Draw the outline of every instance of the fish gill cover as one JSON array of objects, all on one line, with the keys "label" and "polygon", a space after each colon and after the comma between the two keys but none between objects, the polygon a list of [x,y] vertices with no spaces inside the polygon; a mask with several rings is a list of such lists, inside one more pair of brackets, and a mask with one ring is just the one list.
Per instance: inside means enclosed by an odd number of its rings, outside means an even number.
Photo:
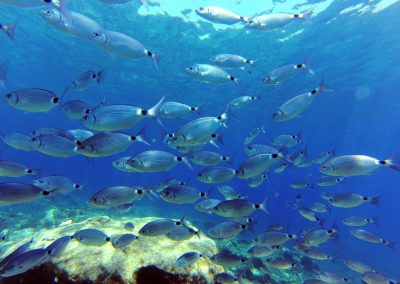
[{"label": "fish gill cover", "polygon": [[0,88],[3,99],[0,108],[2,146],[0,156],[0,223],[1,283],[211,283],[395,283],[400,277],[398,243],[400,237],[398,211],[400,171],[400,147],[398,83],[399,79],[399,1],[384,0],[362,1],[317,0],[299,1],[224,0],[190,1],[164,0],[0,0]]}]

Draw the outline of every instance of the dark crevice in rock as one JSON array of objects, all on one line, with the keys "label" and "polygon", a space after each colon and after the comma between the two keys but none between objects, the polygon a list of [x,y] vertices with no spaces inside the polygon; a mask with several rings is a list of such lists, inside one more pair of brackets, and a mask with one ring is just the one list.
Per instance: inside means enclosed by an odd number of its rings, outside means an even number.
[{"label": "dark crevice in rock", "polygon": [[172,274],[160,269],[155,266],[147,266],[139,269],[136,273],[136,278],[137,284],[156,284],[154,283],[161,284],[208,284],[205,278],[201,276],[196,276],[180,274]]}]

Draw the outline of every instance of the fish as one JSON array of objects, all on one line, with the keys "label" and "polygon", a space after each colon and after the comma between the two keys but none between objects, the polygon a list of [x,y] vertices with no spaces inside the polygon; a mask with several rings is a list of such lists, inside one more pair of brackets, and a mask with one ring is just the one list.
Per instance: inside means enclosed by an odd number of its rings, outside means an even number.
[{"label": "fish", "polygon": [[244,197],[242,196],[235,191],[232,187],[224,185],[220,186],[218,186],[217,189],[224,197],[224,198],[228,200],[231,199],[240,199]]},{"label": "fish", "polygon": [[241,96],[239,97],[234,99],[230,101],[229,106],[230,109],[233,110],[241,109],[242,108],[248,106],[253,102],[260,100],[260,97],[258,96]]},{"label": "fish", "polygon": [[313,188],[313,183],[302,181],[295,181],[290,183],[290,187],[296,189],[302,189]]},{"label": "fish", "polygon": [[200,238],[200,231],[197,230],[197,231],[185,225],[181,226],[179,226],[175,228],[171,231],[165,234],[165,236],[169,239],[176,241],[182,241],[187,240],[191,238],[196,235]]},{"label": "fish", "polygon": [[303,243],[304,245],[309,247],[318,246],[327,242],[331,239],[335,239],[337,237],[338,231],[334,228],[329,229],[317,228],[312,228],[305,233],[303,237]]},{"label": "fish", "polygon": [[77,142],[72,136],[72,139],[64,136],[53,134],[46,134],[42,135],[39,135],[35,137],[31,138],[31,142],[34,149],[35,150],[43,154],[56,157],[66,158],[74,156],[78,154],[77,149]]},{"label": "fish", "polygon": [[10,260],[10,261],[4,268],[1,272],[0,276],[5,277],[9,277],[21,274],[27,271],[48,261],[49,259],[49,251],[46,249],[33,249],[35,250],[30,250],[22,253]]},{"label": "fish", "polygon": [[267,174],[263,174],[258,176],[257,176],[251,179],[250,180],[248,185],[252,188],[257,188],[261,186],[264,182],[264,181],[269,179],[268,175]]},{"label": "fish", "polygon": [[247,22],[247,19],[235,13],[225,9],[219,7],[209,6],[202,6],[204,7],[200,7],[195,10],[196,14],[205,19],[214,23],[229,25],[235,24],[241,22]]},{"label": "fish", "polygon": [[188,204],[193,203],[197,201],[201,198],[203,198],[207,199],[208,197],[208,193],[206,192],[201,192],[197,190],[197,188],[191,186],[183,185],[171,185],[160,192],[160,197],[165,201],[175,204]]},{"label": "fish", "polygon": [[12,107],[18,110],[35,113],[42,112],[47,112],[51,110],[60,104],[61,98],[56,96],[56,94],[49,90],[34,88],[30,89],[24,89],[16,90],[5,95],[4,96],[5,101]]},{"label": "fish", "polygon": [[169,101],[171,102],[163,102],[161,106],[159,111],[160,113],[160,117],[167,118],[178,119],[183,118],[193,113],[195,113],[199,115],[201,114],[203,110],[202,111],[203,106],[199,106],[195,107],[184,104],[183,103],[175,102]]},{"label": "fish", "polygon": [[280,246],[284,244],[290,240],[294,240],[297,239],[297,236],[293,234],[288,234],[283,232],[277,231],[268,231],[258,235],[255,239],[255,243],[258,245],[265,246]]},{"label": "fish", "polygon": [[352,279],[351,278],[343,277],[334,273],[326,272],[320,272],[318,275],[318,279],[319,279],[328,283],[335,284],[348,283],[352,283]]},{"label": "fish", "polygon": [[232,119],[232,115],[230,111],[228,106],[223,113],[217,117],[201,117],[194,120],[190,121],[178,129],[173,135],[171,142],[174,146],[190,146],[209,143],[212,139],[217,137],[217,132],[221,126],[225,126],[226,122]]},{"label": "fish", "polygon": [[127,162],[133,157],[131,156],[124,156],[126,157],[122,157],[117,160],[112,162],[113,167],[118,170],[124,172],[139,172],[134,168],[132,168],[127,165]]},{"label": "fish", "polygon": [[351,216],[343,219],[343,224],[347,225],[348,226],[355,227],[364,226],[370,224],[377,224],[377,220],[372,218],[367,218],[359,216]]},{"label": "fish", "polygon": [[320,164],[324,162],[328,159],[335,156],[335,149],[332,149],[334,150],[326,151],[321,153],[315,158],[313,160],[315,164]]},{"label": "fish", "polygon": [[195,205],[195,209],[198,211],[206,213],[212,213],[213,208],[221,202],[221,200],[215,199],[204,199],[199,203]]},{"label": "fish", "polygon": [[247,258],[237,255],[227,250],[224,250],[220,252],[211,256],[210,260],[216,264],[223,266],[224,268],[228,268],[238,266],[242,264],[242,263],[246,263],[248,260]]},{"label": "fish", "polygon": [[256,204],[251,202],[246,199],[235,199],[227,200],[223,201],[213,208],[212,212],[215,214],[224,217],[233,218],[237,218],[246,217],[250,215],[257,210],[261,210],[268,214],[269,214],[268,205],[268,198],[265,198],[261,204]]},{"label": "fish", "polygon": [[215,166],[213,167],[209,167],[205,168],[198,173],[196,177],[197,177],[197,179],[203,183],[210,184],[215,184],[224,183],[229,181],[235,177],[237,172],[233,169],[228,167]]},{"label": "fish", "polygon": [[33,151],[34,149],[31,142],[31,137],[21,133],[15,133],[17,132],[8,134],[1,135],[1,137],[2,141],[9,146],[14,148],[15,149],[24,151],[29,152]]},{"label": "fish", "polygon": [[[149,145],[145,137],[145,129],[143,129],[135,135],[130,135],[122,133],[110,132],[101,132],[97,133],[91,137],[83,141],[77,141],[76,152],[84,156],[89,157],[101,157],[114,155],[123,152],[133,145],[136,141],[144,144]],[[126,164],[129,165],[129,160]]]},{"label": "fish", "polygon": [[363,282],[364,282],[367,284],[394,284],[398,283],[397,281],[389,279],[385,276],[377,272],[371,271],[363,273],[361,277]]},{"label": "fish", "polygon": [[373,172],[382,167],[389,167],[395,170],[400,171],[400,167],[397,162],[397,158],[384,160],[379,160],[375,158],[364,155],[346,155],[344,156],[339,156],[327,161],[320,168],[320,172],[330,176],[341,176],[345,177],[365,175],[371,174]]},{"label": "fish", "polygon": [[36,186],[30,184],[22,183],[10,183],[6,182],[4,183],[0,183],[0,206],[5,206],[22,203],[34,201],[42,197],[48,196],[53,192],[44,190]]},{"label": "fish", "polygon": [[106,243],[111,241],[111,238],[109,237],[101,231],[100,231],[96,229],[89,228],[87,229],[83,229],[78,231],[74,233],[73,238],[74,239],[81,243],[85,245],[92,246],[101,246],[105,244]]},{"label": "fish", "polygon": [[269,225],[267,229],[265,230],[268,231],[282,231],[287,229],[287,226],[286,225],[278,224],[272,224],[274,225]]},{"label": "fish", "polygon": [[218,282],[223,283],[233,283],[240,280],[239,278],[227,272],[221,272],[223,273],[218,273],[214,275],[214,281],[218,283]]},{"label": "fish", "polygon": [[177,165],[183,163],[192,170],[192,166],[186,157],[179,156],[175,156],[174,154],[164,151],[154,150],[150,150],[137,154],[129,159],[126,163],[128,168],[132,168],[139,172],[160,172],[169,171]]},{"label": "fish", "polygon": [[124,229],[131,231],[134,231],[132,230],[136,227],[135,226],[132,222],[127,222],[126,224],[125,222]]},{"label": "fish", "polygon": [[248,254],[254,257],[261,258],[265,258],[270,256],[276,252],[279,251],[281,247],[279,245],[269,246],[258,245],[254,245],[248,250]]},{"label": "fish", "polygon": [[44,177],[36,180],[32,183],[36,186],[43,189],[44,190],[51,191],[54,193],[68,194],[77,190],[81,191],[82,190],[84,186],[76,183],[69,178],[63,175],[52,175],[50,176]]},{"label": "fish", "polygon": [[156,105],[149,109],[144,109],[137,107],[129,105],[106,105],[102,104],[95,108],[90,110],[86,115],[84,115],[80,121],[82,125],[91,130],[100,131],[118,131],[130,128],[138,123],[145,118],[152,118],[157,120],[161,125],[162,123],[159,117],[159,111],[165,97],[164,97],[159,100]]},{"label": "fish", "polygon": [[316,202],[309,208],[313,211],[317,213],[326,213],[330,212],[330,209],[326,204],[318,202]]},{"label": "fish", "polygon": [[187,252],[179,257],[176,262],[176,266],[179,267],[185,267],[193,265],[199,258],[203,257],[203,254],[196,252]]},{"label": "fish", "polygon": [[27,166],[12,161],[0,160],[0,177],[8,177],[17,178],[22,177],[27,175],[31,175],[36,177],[40,175],[43,170],[41,169],[33,169],[26,167]]},{"label": "fish", "polygon": [[209,151],[197,151],[193,152],[190,152],[187,156],[190,161],[196,164],[204,166],[214,166],[222,162],[226,162],[230,163],[232,160],[232,158],[228,156],[224,156],[218,153]]},{"label": "fish", "polygon": [[272,267],[281,270],[285,270],[293,268],[296,266],[294,262],[288,259],[280,258],[269,258],[265,261]]},{"label": "fish", "polygon": [[134,241],[139,239],[139,237],[133,234],[123,234],[111,240],[113,246],[117,249],[122,249],[129,245]]},{"label": "fish", "polygon": [[279,161],[276,165],[273,170],[276,173],[280,173],[284,172],[289,165],[289,162],[285,160],[280,160],[282,161]]},{"label": "fish", "polygon": [[314,248],[309,248],[305,250],[304,249],[304,254],[309,257],[316,260],[327,260],[334,261],[334,257],[333,257],[322,251]]},{"label": "fish", "polygon": [[58,9],[53,9],[51,8],[40,11],[40,16],[49,24],[56,29],[63,32],[77,37],[84,40],[92,40],[92,34],[100,31],[104,31],[104,28],[98,23],[94,20],[80,13],[73,11],[61,11]]},{"label": "fish", "polygon": [[108,52],[112,54],[116,54],[126,58],[135,59],[145,57],[150,57],[152,60],[158,72],[159,71],[158,62],[158,56],[153,52],[145,48],[142,43],[135,39],[125,34],[119,32],[113,31],[107,31],[100,29],[91,33],[91,39],[99,46]]},{"label": "fish", "polygon": [[8,25],[0,24],[0,31],[5,32],[8,37],[13,41],[14,41],[14,35],[16,26],[17,28],[18,22],[19,21],[17,21],[13,23]]},{"label": "fish", "polygon": [[147,191],[140,187],[134,186],[114,186],[112,187],[108,187],[100,190],[90,197],[88,203],[91,207],[102,209],[108,209],[119,206],[127,204],[140,199],[147,195],[151,192]]},{"label": "fish", "polygon": [[297,210],[301,216],[308,220],[312,222],[316,222],[320,224],[321,226],[324,224],[324,220],[317,216],[315,212],[310,209],[306,208],[302,207],[304,208],[300,208]]},{"label": "fish", "polygon": [[237,86],[239,86],[239,79],[233,76],[232,76],[223,69],[219,67],[213,65],[205,64],[196,64],[185,68],[185,72],[192,77],[197,80],[205,83],[212,84],[219,84],[226,83],[232,81]]},{"label": "fish", "polygon": [[281,85],[284,82],[291,79],[294,75],[302,71],[306,71],[311,74],[314,75],[314,71],[310,68],[309,63],[308,61],[304,61],[306,62],[295,64],[290,64],[279,67],[275,69],[270,72],[262,79],[261,83],[266,85],[277,86]]},{"label": "fish", "polygon": [[291,148],[295,146],[303,143],[301,135],[301,133],[298,133],[294,135],[286,134],[280,135],[274,138],[271,142],[272,145],[277,146],[283,146],[287,148]]},{"label": "fish", "polygon": [[80,100],[72,100],[61,104],[61,109],[63,112],[70,120],[74,120],[79,121],[86,115],[90,112],[89,106],[84,102]]},{"label": "fish", "polygon": [[327,176],[323,176],[319,178],[318,178],[315,183],[316,184],[319,186],[323,187],[332,186],[339,184],[345,183],[345,178],[343,177]]},{"label": "fish", "polygon": [[164,235],[172,231],[179,226],[186,226],[187,222],[185,217],[184,217],[179,220],[178,221],[170,219],[159,219],[152,221],[149,222],[142,226],[143,227],[139,230],[139,234],[145,236],[149,237],[156,236]]},{"label": "fish", "polygon": [[208,230],[209,235],[214,238],[221,240],[230,240],[236,238],[242,231],[247,230],[250,228],[250,224],[254,222],[253,218],[248,218],[242,221],[240,220],[227,221],[219,223]]},{"label": "fish", "polygon": [[84,91],[91,85],[94,83],[96,83],[100,85],[104,82],[104,78],[105,74],[104,70],[99,71],[95,71],[89,70],[80,75],[77,79],[73,81],[72,85],[74,90],[79,92]]},{"label": "fish", "polygon": [[389,248],[394,249],[396,244],[393,242],[388,241],[382,238],[371,232],[367,231],[363,229],[355,229],[350,231],[351,234],[358,239],[371,243],[379,244],[383,244],[388,246]]},{"label": "fish", "polygon": [[353,193],[342,193],[340,194],[334,195],[333,198],[329,199],[330,204],[333,206],[341,208],[355,208],[367,203],[370,203],[374,205],[378,205],[381,197],[381,195],[379,195],[371,197],[367,197],[359,194]]},{"label": "fish", "polygon": [[253,60],[247,59],[239,55],[231,54],[219,54],[211,57],[210,60],[213,64],[218,66],[224,68],[228,69],[243,68],[247,65],[255,66],[255,60]]},{"label": "fish", "polygon": [[279,152],[279,150],[271,146],[263,144],[251,144],[245,146],[244,150],[247,156],[251,157],[256,155],[259,154],[278,154]]},{"label": "fish", "polygon": [[311,8],[299,13],[272,13],[259,16],[249,19],[245,25],[245,27],[250,29],[257,30],[268,31],[282,28],[286,26],[292,22],[297,19],[305,21],[309,21],[310,17],[312,16],[313,8]]},{"label": "fish", "polygon": [[254,129],[246,136],[244,143],[244,145],[247,145],[253,142],[253,140],[259,136],[260,134],[264,133],[264,134],[266,133],[265,129],[265,125],[262,126]]},{"label": "fish", "polygon": [[124,214],[129,212],[133,209],[134,205],[133,203],[129,203],[125,204],[119,205],[115,207],[110,208],[115,212],[120,214]]},{"label": "fish", "polygon": [[0,261],[0,276],[4,270],[10,262],[11,261],[15,258],[28,250],[33,241],[33,239],[29,240],[30,241],[25,242],[19,246],[11,253],[5,257]]},{"label": "fish", "polygon": [[55,240],[49,245],[46,248],[46,249],[51,257],[58,257],[62,256],[62,255],[65,250],[67,246],[70,242],[72,240],[73,236],[64,236]]},{"label": "fish", "polygon": [[236,171],[236,176],[241,179],[247,179],[255,177],[265,172],[280,160],[284,159],[286,149],[281,149],[278,153],[270,154],[258,154],[250,157],[242,163]]},{"label": "fish", "polygon": [[319,85],[319,86],[307,92],[298,95],[290,99],[285,102],[274,112],[272,116],[272,120],[280,122],[288,121],[298,117],[306,111],[311,105],[317,95],[321,93],[332,92],[333,90],[329,88],[325,85],[322,80]]},{"label": "fish", "polygon": [[350,260],[345,260],[344,263],[348,268],[358,273],[363,274],[367,272],[373,272],[374,270],[373,268],[368,265],[365,264],[358,261]]},{"label": "fish", "polygon": [[90,131],[81,129],[70,129],[72,130],[67,130],[67,133],[71,135],[76,141],[83,141],[88,139],[94,136],[94,133]]}]

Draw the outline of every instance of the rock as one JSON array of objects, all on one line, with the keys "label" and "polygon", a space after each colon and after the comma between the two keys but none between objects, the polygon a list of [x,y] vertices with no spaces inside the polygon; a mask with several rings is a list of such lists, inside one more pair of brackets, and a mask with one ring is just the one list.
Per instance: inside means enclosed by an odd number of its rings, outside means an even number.
[{"label": "rock", "polygon": [[[34,242],[30,249],[47,247],[52,241],[66,235],[72,235],[78,230],[86,228],[94,228],[103,232],[112,238],[125,233],[124,224],[128,221],[135,223],[135,227],[132,233],[141,237],[123,250],[116,250],[109,241],[100,247],[84,245],[75,240],[70,241],[62,255],[52,260],[53,265],[46,264],[25,273],[33,273],[39,269],[54,269],[56,275],[68,278],[73,283],[79,283],[90,281],[101,283],[147,283],[142,279],[158,276],[169,281],[160,283],[212,283],[214,274],[223,272],[223,268],[210,261],[209,257],[219,251],[214,241],[203,235],[199,238],[195,236],[189,240],[178,242],[169,239],[165,236],[151,237],[140,236],[138,232],[143,225],[158,218],[151,217],[116,220],[106,217],[88,219],[79,223],[72,223],[61,227],[50,229],[44,229],[34,234]],[[174,263],[181,255],[190,251],[196,251],[206,256],[201,258],[191,267],[177,268]],[[3,257],[14,250],[19,244],[29,240],[30,236],[19,240],[3,254]],[[61,276],[60,271],[64,271]]]}]

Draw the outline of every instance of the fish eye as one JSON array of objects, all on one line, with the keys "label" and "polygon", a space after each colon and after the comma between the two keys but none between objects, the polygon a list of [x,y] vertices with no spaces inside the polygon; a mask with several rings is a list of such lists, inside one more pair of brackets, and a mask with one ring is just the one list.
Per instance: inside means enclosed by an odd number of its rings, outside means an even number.
[{"label": "fish eye", "polygon": [[88,120],[88,115],[86,115],[81,118],[86,121]]},{"label": "fish eye", "polygon": [[327,170],[327,168],[328,167],[324,166],[323,165],[322,170]]},{"label": "fish eye", "polygon": [[253,24],[254,22],[255,21],[252,20],[248,21],[248,24]]},{"label": "fish eye", "polygon": [[199,10],[202,11],[204,10],[204,7],[200,7]]},{"label": "fish eye", "polygon": [[95,74],[93,74],[92,77],[94,79],[98,76]]},{"label": "fish eye", "polygon": [[7,93],[6,98],[10,99],[12,96],[12,94],[8,94]]},{"label": "fish eye", "polygon": [[292,135],[291,138],[295,139],[297,137],[294,135]]}]

